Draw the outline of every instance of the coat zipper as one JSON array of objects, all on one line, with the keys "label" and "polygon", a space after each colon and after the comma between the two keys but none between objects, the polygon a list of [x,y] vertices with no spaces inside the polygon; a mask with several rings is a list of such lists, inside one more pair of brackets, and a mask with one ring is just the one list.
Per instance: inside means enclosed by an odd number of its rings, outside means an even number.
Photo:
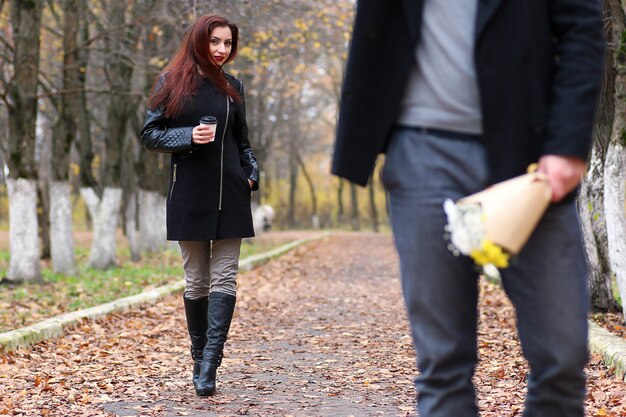
[{"label": "coat zipper", "polygon": [[169,198],[171,202],[171,200],[173,193],[176,181],[176,178],[177,164],[174,164],[173,167],[173,177],[172,184]]},{"label": "coat zipper", "polygon": [[227,95],[226,100],[227,107],[226,120],[222,136],[221,150],[220,177],[220,186],[219,203],[218,210],[221,211],[222,207],[223,182],[223,178],[224,152],[224,140],[229,118],[229,104],[230,96]]}]

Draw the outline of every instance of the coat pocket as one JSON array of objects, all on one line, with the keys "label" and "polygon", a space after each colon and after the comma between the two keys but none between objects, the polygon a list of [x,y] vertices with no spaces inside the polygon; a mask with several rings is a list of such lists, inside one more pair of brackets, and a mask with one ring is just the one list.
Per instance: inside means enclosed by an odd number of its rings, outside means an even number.
[{"label": "coat pocket", "polygon": [[250,185],[249,179],[244,170],[242,169],[241,169],[244,180],[245,186],[246,186],[246,190],[250,193],[252,192],[252,188]]}]

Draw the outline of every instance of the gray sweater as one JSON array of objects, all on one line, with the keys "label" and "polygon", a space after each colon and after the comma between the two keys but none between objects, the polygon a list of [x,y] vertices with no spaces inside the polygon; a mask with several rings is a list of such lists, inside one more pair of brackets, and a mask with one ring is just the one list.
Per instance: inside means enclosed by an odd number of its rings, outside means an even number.
[{"label": "gray sweater", "polygon": [[482,118],[480,108],[480,100],[474,63],[474,47],[477,0],[425,0],[421,38],[415,53],[416,62],[411,72],[397,122],[401,125],[434,128],[465,133],[482,134]]}]

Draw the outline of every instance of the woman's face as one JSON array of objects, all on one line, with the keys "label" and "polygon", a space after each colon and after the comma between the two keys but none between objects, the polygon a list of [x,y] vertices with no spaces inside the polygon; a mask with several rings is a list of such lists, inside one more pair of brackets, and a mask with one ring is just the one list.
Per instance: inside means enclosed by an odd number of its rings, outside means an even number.
[{"label": "woman's face", "polygon": [[210,44],[209,53],[212,60],[218,67],[221,67],[226,61],[230,55],[232,48],[232,33],[230,27],[226,26],[218,26],[213,29],[210,36]]}]

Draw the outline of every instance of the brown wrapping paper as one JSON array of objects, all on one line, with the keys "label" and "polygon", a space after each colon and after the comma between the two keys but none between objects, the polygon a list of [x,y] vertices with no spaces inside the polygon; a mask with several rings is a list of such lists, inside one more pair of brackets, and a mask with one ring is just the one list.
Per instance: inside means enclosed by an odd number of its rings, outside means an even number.
[{"label": "brown wrapping paper", "polygon": [[459,200],[456,204],[479,204],[483,210],[485,225],[485,238],[498,245],[512,255],[518,254],[531,235],[550,203],[551,197],[551,190],[545,176],[540,173],[529,173],[494,185],[482,191]]}]

